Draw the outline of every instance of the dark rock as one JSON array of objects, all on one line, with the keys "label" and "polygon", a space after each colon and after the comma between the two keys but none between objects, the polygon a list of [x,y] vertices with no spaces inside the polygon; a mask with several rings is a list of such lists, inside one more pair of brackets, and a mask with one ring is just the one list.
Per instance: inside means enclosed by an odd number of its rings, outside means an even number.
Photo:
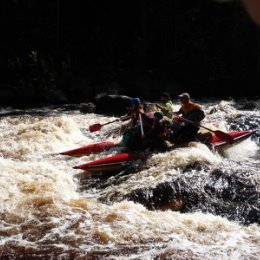
[{"label": "dark rock", "polygon": [[[126,195],[117,190],[111,193],[110,191],[99,199],[103,202],[107,203],[116,202],[124,200],[129,200],[143,205],[150,210],[171,210],[183,212],[194,212],[198,210],[227,218],[234,221],[237,221],[246,225],[254,223],[259,223],[260,208],[259,201],[259,193],[254,183],[250,183],[243,178],[245,173],[239,172],[226,173],[224,169],[215,169],[207,175],[201,176],[199,179],[193,175],[189,176],[189,172],[194,171],[194,165],[185,169],[186,173],[181,174],[177,179],[175,178],[166,182],[156,185],[156,187],[146,187],[130,190]],[[107,187],[119,185],[127,179],[128,175],[108,179],[100,184],[100,181],[91,184],[98,189],[104,190]],[[205,168],[200,170],[204,172]]]},{"label": "dark rock", "polygon": [[241,107],[240,109],[243,110],[253,110],[257,108],[257,106],[255,102],[251,101],[248,102]]},{"label": "dark rock", "polygon": [[80,104],[65,104],[61,106],[60,105],[58,106],[54,106],[54,108],[59,108],[63,110],[64,111],[76,110],[80,110]]},{"label": "dark rock", "polygon": [[96,110],[97,113],[101,113],[117,115],[122,115],[126,113],[127,109],[128,106],[129,108],[131,98],[127,96],[119,95],[113,95],[101,94],[103,95],[99,95],[95,98]]},{"label": "dark rock", "polygon": [[95,104],[94,104],[90,102],[88,103],[81,103],[80,106],[80,112],[83,113],[94,113],[96,109],[96,108]]},{"label": "dark rock", "polygon": [[260,209],[255,206],[254,206],[250,208],[248,214],[246,222],[246,224],[256,223],[260,224]]},{"label": "dark rock", "polygon": [[[123,199],[130,200],[143,205],[150,210],[163,210],[161,211],[169,210],[180,211],[184,212],[186,209],[189,202],[186,194],[185,193],[185,189],[180,188],[179,185],[175,185],[175,183],[170,183],[162,183],[155,187],[150,189],[146,188],[139,189],[132,191],[123,197]],[[116,201],[122,199],[119,194],[113,194],[115,195],[108,198]]]},{"label": "dark rock", "polygon": [[219,110],[215,107],[213,107],[209,112],[209,114],[213,114],[217,112]]}]

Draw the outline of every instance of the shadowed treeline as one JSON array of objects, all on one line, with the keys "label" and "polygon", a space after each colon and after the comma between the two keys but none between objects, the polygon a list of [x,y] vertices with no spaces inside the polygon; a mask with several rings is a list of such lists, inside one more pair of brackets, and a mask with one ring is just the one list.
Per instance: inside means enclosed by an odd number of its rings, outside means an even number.
[{"label": "shadowed treeline", "polygon": [[[209,96],[228,97],[254,97],[259,95],[259,76],[260,54],[259,29],[250,19],[239,1],[224,3],[201,0],[196,1],[190,0],[183,1],[175,0],[158,1],[154,0],[108,1],[55,1],[11,0],[2,2],[2,19],[8,38],[2,52],[4,56],[8,55],[8,70],[2,79],[1,97],[0,102],[4,104],[30,104],[80,102],[90,99],[95,95],[102,92],[136,95],[150,99],[155,98],[162,90],[170,92],[173,97],[184,90],[190,92],[195,97]],[[2,71],[6,71],[6,63],[2,62]]]}]

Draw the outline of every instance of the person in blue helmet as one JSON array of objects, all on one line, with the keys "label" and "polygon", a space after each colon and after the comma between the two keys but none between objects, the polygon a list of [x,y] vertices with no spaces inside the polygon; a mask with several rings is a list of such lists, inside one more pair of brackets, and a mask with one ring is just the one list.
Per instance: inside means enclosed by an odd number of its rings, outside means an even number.
[{"label": "person in blue helmet", "polygon": [[140,114],[144,113],[143,105],[141,102],[140,98],[136,97],[137,98],[132,98],[130,101],[130,105],[129,110],[127,114],[121,117],[121,120],[124,121],[131,119],[131,124],[129,129],[123,134],[123,138],[121,142],[121,144],[122,144],[128,148],[133,150],[137,149],[141,149],[141,137],[140,118]]},{"label": "person in blue helmet", "polygon": [[139,118],[139,114],[141,110],[143,113],[144,107],[143,109],[143,104],[141,102],[140,98],[136,97],[137,98],[132,98],[130,101],[130,105],[129,110],[127,114],[121,117],[122,122],[123,121],[131,119],[131,125],[134,126],[138,124]]},{"label": "person in blue helmet", "polygon": [[131,106],[129,111],[128,114],[131,115],[132,123],[133,126],[137,125],[139,120],[139,115],[140,111],[143,111],[143,104],[142,104],[140,99],[138,98],[132,98],[131,101]]},{"label": "person in blue helmet", "polygon": [[142,104],[141,103],[141,102],[140,98],[132,98],[131,100],[131,104],[136,105]]}]

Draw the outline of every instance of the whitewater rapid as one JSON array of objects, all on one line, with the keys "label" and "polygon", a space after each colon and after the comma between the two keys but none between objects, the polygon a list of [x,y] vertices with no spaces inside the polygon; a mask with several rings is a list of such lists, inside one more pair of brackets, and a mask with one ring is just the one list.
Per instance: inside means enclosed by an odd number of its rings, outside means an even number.
[{"label": "whitewater rapid", "polygon": [[[155,154],[148,159],[147,163],[140,165],[130,174],[107,178],[86,176],[79,170],[74,170],[73,166],[110,155],[108,151],[100,154],[74,158],[63,156],[60,152],[103,140],[120,141],[120,136],[109,134],[116,127],[121,128],[120,123],[109,125],[94,133],[88,131],[89,125],[96,123],[105,123],[115,118],[94,114],[82,114],[78,111],[64,112],[48,108],[43,108],[45,115],[36,115],[31,111],[24,115],[3,116],[0,121],[0,193],[0,259],[203,259],[259,259],[260,245],[259,195],[260,191],[259,131],[254,137],[224,151],[220,154],[199,143],[191,143],[189,147],[179,148],[170,152]],[[253,129],[260,121],[259,110],[247,111],[238,109],[239,104],[232,102],[219,101],[203,104],[207,114],[207,124],[223,131],[246,129]]]}]

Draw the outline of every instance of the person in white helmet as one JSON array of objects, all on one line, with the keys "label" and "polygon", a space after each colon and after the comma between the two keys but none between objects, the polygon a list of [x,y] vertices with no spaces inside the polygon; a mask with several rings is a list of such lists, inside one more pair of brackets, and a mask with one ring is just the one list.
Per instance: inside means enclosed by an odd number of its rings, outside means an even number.
[{"label": "person in white helmet", "polygon": [[[187,93],[183,93],[177,97],[181,100],[181,107],[178,112],[174,112],[175,115],[181,115],[181,117],[177,117],[177,123],[175,119],[173,119],[174,124],[179,126],[175,128],[175,131],[173,131],[172,141],[176,144],[180,144],[196,140],[197,134],[199,130],[199,125],[201,121],[205,118],[205,114],[200,105],[191,101],[190,95]],[[188,122],[184,120],[186,119],[195,123],[189,123]]]}]

